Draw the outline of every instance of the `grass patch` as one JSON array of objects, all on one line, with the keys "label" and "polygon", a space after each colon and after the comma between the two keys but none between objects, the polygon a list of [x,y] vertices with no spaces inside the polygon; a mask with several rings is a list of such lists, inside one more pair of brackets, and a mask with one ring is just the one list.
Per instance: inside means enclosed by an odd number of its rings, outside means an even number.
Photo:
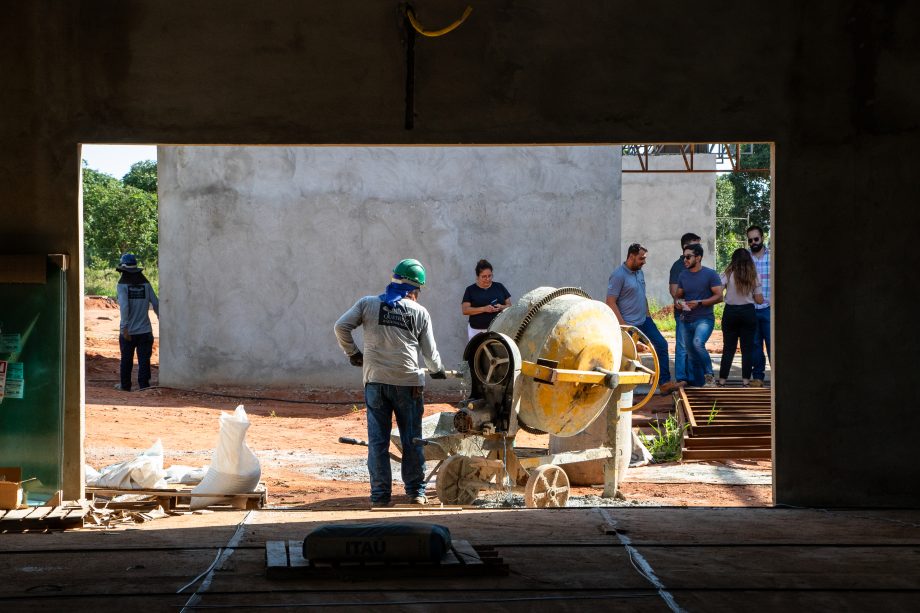
[{"label": "grass patch", "polygon": [[[121,274],[112,268],[98,269],[100,268],[84,268],[84,295],[89,296],[94,295],[116,298],[116,286]],[[142,272],[150,282],[155,292],[159,295],[158,280],[159,282],[158,269],[153,267],[149,268],[145,267]]]},{"label": "grass patch", "polygon": [[654,462],[664,462],[680,460],[683,434],[689,425],[685,424],[681,427],[678,423],[676,414],[671,413],[662,425],[657,426],[650,424],[656,436],[640,435],[640,440],[652,455]]}]

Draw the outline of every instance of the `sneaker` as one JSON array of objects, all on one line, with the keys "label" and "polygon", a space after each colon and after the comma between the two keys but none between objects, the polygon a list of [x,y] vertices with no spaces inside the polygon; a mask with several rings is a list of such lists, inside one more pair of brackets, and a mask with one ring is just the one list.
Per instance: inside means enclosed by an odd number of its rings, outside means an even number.
[{"label": "sneaker", "polygon": [[715,385],[718,387],[725,387],[726,383],[726,380],[721,378],[715,382]]},{"label": "sneaker", "polygon": [[388,498],[384,499],[371,499],[371,507],[387,507],[391,505],[391,500]]},{"label": "sneaker", "polygon": [[764,386],[764,380],[754,379],[750,381],[750,387],[757,388],[763,388]]},{"label": "sneaker", "polygon": [[114,389],[124,391],[131,391],[130,389],[124,390],[121,385],[120,383],[114,385]]},{"label": "sneaker", "polygon": [[706,388],[711,388],[716,387],[716,385],[714,381],[714,376],[711,374],[706,374],[705,377],[705,381],[703,387]]},{"label": "sneaker", "polygon": [[424,495],[419,495],[421,496],[416,496],[412,498],[412,504],[421,505],[427,505],[428,503],[427,497]]}]

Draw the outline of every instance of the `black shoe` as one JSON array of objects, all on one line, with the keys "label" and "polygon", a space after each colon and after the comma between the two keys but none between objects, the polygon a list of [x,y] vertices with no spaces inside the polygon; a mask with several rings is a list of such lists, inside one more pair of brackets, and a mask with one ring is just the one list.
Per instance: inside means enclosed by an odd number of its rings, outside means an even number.
[{"label": "black shoe", "polygon": [[391,500],[388,498],[384,499],[371,499],[371,507],[386,507],[391,505]]}]

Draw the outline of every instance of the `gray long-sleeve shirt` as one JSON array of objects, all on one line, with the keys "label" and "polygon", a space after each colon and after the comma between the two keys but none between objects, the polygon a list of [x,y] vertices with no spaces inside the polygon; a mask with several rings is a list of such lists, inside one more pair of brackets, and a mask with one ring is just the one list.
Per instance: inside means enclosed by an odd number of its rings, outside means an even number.
[{"label": "gray long-sleeve shirt", "polygon": [[134,277],[126,275],[117,285],[117,296],[120,312],[120,331],[133,335],[153,332],[148,313],[149,306],[152,305],[155,313],[159,316],[158,309],[158,299],[152,287],[142,275],[138,274]]},{"label": "gray long-sleeve shirt", "polygon": [[424,386],[424,373],[420,366],[420,355],[430,372],[444,370],[435,342],[430,316],[425,308],[413,300],[406,298],[389,307],[377,296],[365,296],[339,318],[334,327],[337,340],[346,355],[351,356],[360,349],[354,343],[352,331],[359,326],[363,326],[364,347],[363,352],[363,383],[379,383],[404,386]]}]

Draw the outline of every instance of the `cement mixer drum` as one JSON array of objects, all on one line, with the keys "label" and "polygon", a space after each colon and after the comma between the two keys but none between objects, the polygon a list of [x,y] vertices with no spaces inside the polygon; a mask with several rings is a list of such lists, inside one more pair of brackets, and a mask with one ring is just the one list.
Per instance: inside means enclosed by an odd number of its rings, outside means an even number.
[{"label": "cement mixer drum", "polygon": [[[599,368],[608,371],[618,371],[621,365],[623,340],[618,321],[605,303],[590,299],[585,293],[573,288],[540,287],[524,295],[517,304],[504,311],[494,320],[488,331],[505,334],[516,342],[522,360],[549,365],[560,370],[592,371]],[[520,382],[520,402],[517,420],[527,427],[563,437],[575,435],[591,424],[603,411],[614,391],[608,387],[578,382],[558,382],[549,385],[535,378],[523,377]],[[501,359],[495,361],[499,370]],[[499,374],[498,370],[493,370],[493,375]]]}]

